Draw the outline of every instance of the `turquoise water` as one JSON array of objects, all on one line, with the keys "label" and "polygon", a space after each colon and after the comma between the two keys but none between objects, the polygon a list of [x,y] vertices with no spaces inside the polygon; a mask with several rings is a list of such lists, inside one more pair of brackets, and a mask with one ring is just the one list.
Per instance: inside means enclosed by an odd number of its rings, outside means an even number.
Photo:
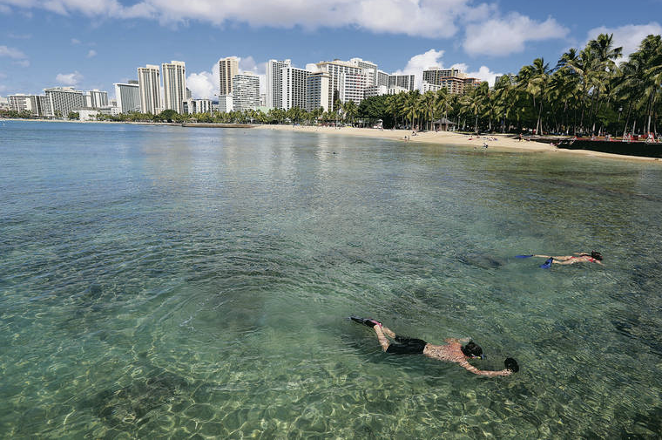
[{"label": "turquoise water", "polygon": [[[519,154],[468,150],[347,137],[252,130],[5,121],[0,124],[0,436],[16,438],[59,437],[120,438],[661,438],[661,305],[661,163],[577,157],[561,154]],[[399,333],[441,344],[446,337],[472,336],[489,357],[474,364],[484,369],[500,369],[506,356],[517,358],[522,371],[508,378],[482,379],[454,365],[417,357],[383,355],[371,330],[344,319],[351,314],[375,317]],[[516,254],[545,253],[560,255],[593,249],[603,252],[606,265],[579,265],[540,270],[541,260],[513,258]]]}]

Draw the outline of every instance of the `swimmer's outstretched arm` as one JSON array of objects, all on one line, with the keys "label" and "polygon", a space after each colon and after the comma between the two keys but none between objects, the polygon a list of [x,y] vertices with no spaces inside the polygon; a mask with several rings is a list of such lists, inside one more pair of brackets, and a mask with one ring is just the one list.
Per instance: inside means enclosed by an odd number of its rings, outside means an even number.
[{"label": "swimmer's outstretched arm", "polygon": [[468,361],[465,360],[459,363],[462,367],[474,374],[489,377],[508,376],[514,372],[508,369],[496,371],[480,370],[473,366]]}]

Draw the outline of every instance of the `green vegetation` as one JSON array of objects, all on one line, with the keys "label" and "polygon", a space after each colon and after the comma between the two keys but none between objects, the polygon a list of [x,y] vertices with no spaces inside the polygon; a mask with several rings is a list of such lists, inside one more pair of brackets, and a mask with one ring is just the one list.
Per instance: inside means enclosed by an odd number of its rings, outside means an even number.
[{"label": "green vegetation", "polygon": [[[384,128],[407,128],[415,130],[433,130],[435,121],[442,119],[451,120],[461,131],[488,132],[519,132],[526,130],[540,134],[562,134],[567,135],[610,134],[621,136],[626,133],[661,133],[662,85],[662,47],[661,36],[650,35],[643,40],[638,50],[619,66],[615,63],[622,53],[622,48],[613,47],[613,35],[601,34],[594,40],[590,41],[583,50],[571,49],[552,67],[541,58],[535,59],[531,65],[522,67],[517,75],[506,75],[498,78],[492,89],[485,82],[476,87],[469,87],[463,95],[453,95],[444,90],[422,93],[416,91],[367,98],[358,105],[352,101],[343,104],[335,91],[333,111],[324,112],[322,108],[309,112],[299,108],[273,109],[266,112],[252,110],[181,115],[170,109],[157,115],[136,113],[123,114],[115,116],[99,115],[100,120],[117,121],[182,123],[186,122],[219,123],[306,124],[373,126],[381,122]],[[30,117],[29,112],[0,111],[0,117]]]}]

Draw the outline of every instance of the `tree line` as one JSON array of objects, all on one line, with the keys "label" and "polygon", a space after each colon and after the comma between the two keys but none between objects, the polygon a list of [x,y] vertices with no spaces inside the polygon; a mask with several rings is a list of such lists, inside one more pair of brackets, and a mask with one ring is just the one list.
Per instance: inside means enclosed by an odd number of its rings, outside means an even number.
[{"label": "tree line", "polygon": [[[461,131],[516,133],[525,130],[538,134],[585,135],[594,134],[661,133],[662,113],[662,44],[660,35],[650,35],[642,41],[637,51],[629,55],[627,60],[618,65],[617,61],[622,55],[622,48],[614,47],[612,34],[600,34],[596,39],[589,41],[583,50],[570,49],[552,66],[541,58],[535,59],[531,65],[523,66],[516,75],[502,75],[491,88],[485,81],[478,86],[469,86],[463,95],[451,94],[445,89],[434,92],[413,91],[367,98],[358,105],[352,101],[342,103],[336,94],[331,111],[319,109],[309,112],[297,107],[288,110],[272,109],[266,112],[256,110],[187,114],[179,114],[173,110],[166,110],[156,115],[137,113],[122,114],[114,116],[100,114],[97,119],[124,122],[174,122],[285,124],[349,124],[355,126],[373,126],[380,122],[384,128],[407,128],[413,130],[431,130],[441,118],[452,123]],[[28,117],[27,112],[4,112],[4,117]]]}]

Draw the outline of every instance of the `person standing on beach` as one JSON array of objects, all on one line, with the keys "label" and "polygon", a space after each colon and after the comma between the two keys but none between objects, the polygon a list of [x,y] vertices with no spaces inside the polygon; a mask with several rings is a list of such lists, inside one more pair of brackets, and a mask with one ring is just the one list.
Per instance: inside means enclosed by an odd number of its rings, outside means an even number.
[{"label": "person standing on beach", "polygon": [[[438,345],[430,344],[420,339],[408,338],[397,335],[378,321],[368,318],[363,318],[352,315],[349,319],[372,328],[376,334],[384,352],[391,354],[422,354],[427,357],[437,360],[456,363],[467,370],[474,374],[490,377],[508,376],[519,371],[519,367],[517,361],[511,358],[505,359],[505,369],[497,371],[481,370],[468,363],[468,359],[485,359],[481,347],[476,344],[469,339],[461,340],[454,338],[448,338],[445,345]],[[390,342],[387,337],[391,338],[395,342]]]}]

